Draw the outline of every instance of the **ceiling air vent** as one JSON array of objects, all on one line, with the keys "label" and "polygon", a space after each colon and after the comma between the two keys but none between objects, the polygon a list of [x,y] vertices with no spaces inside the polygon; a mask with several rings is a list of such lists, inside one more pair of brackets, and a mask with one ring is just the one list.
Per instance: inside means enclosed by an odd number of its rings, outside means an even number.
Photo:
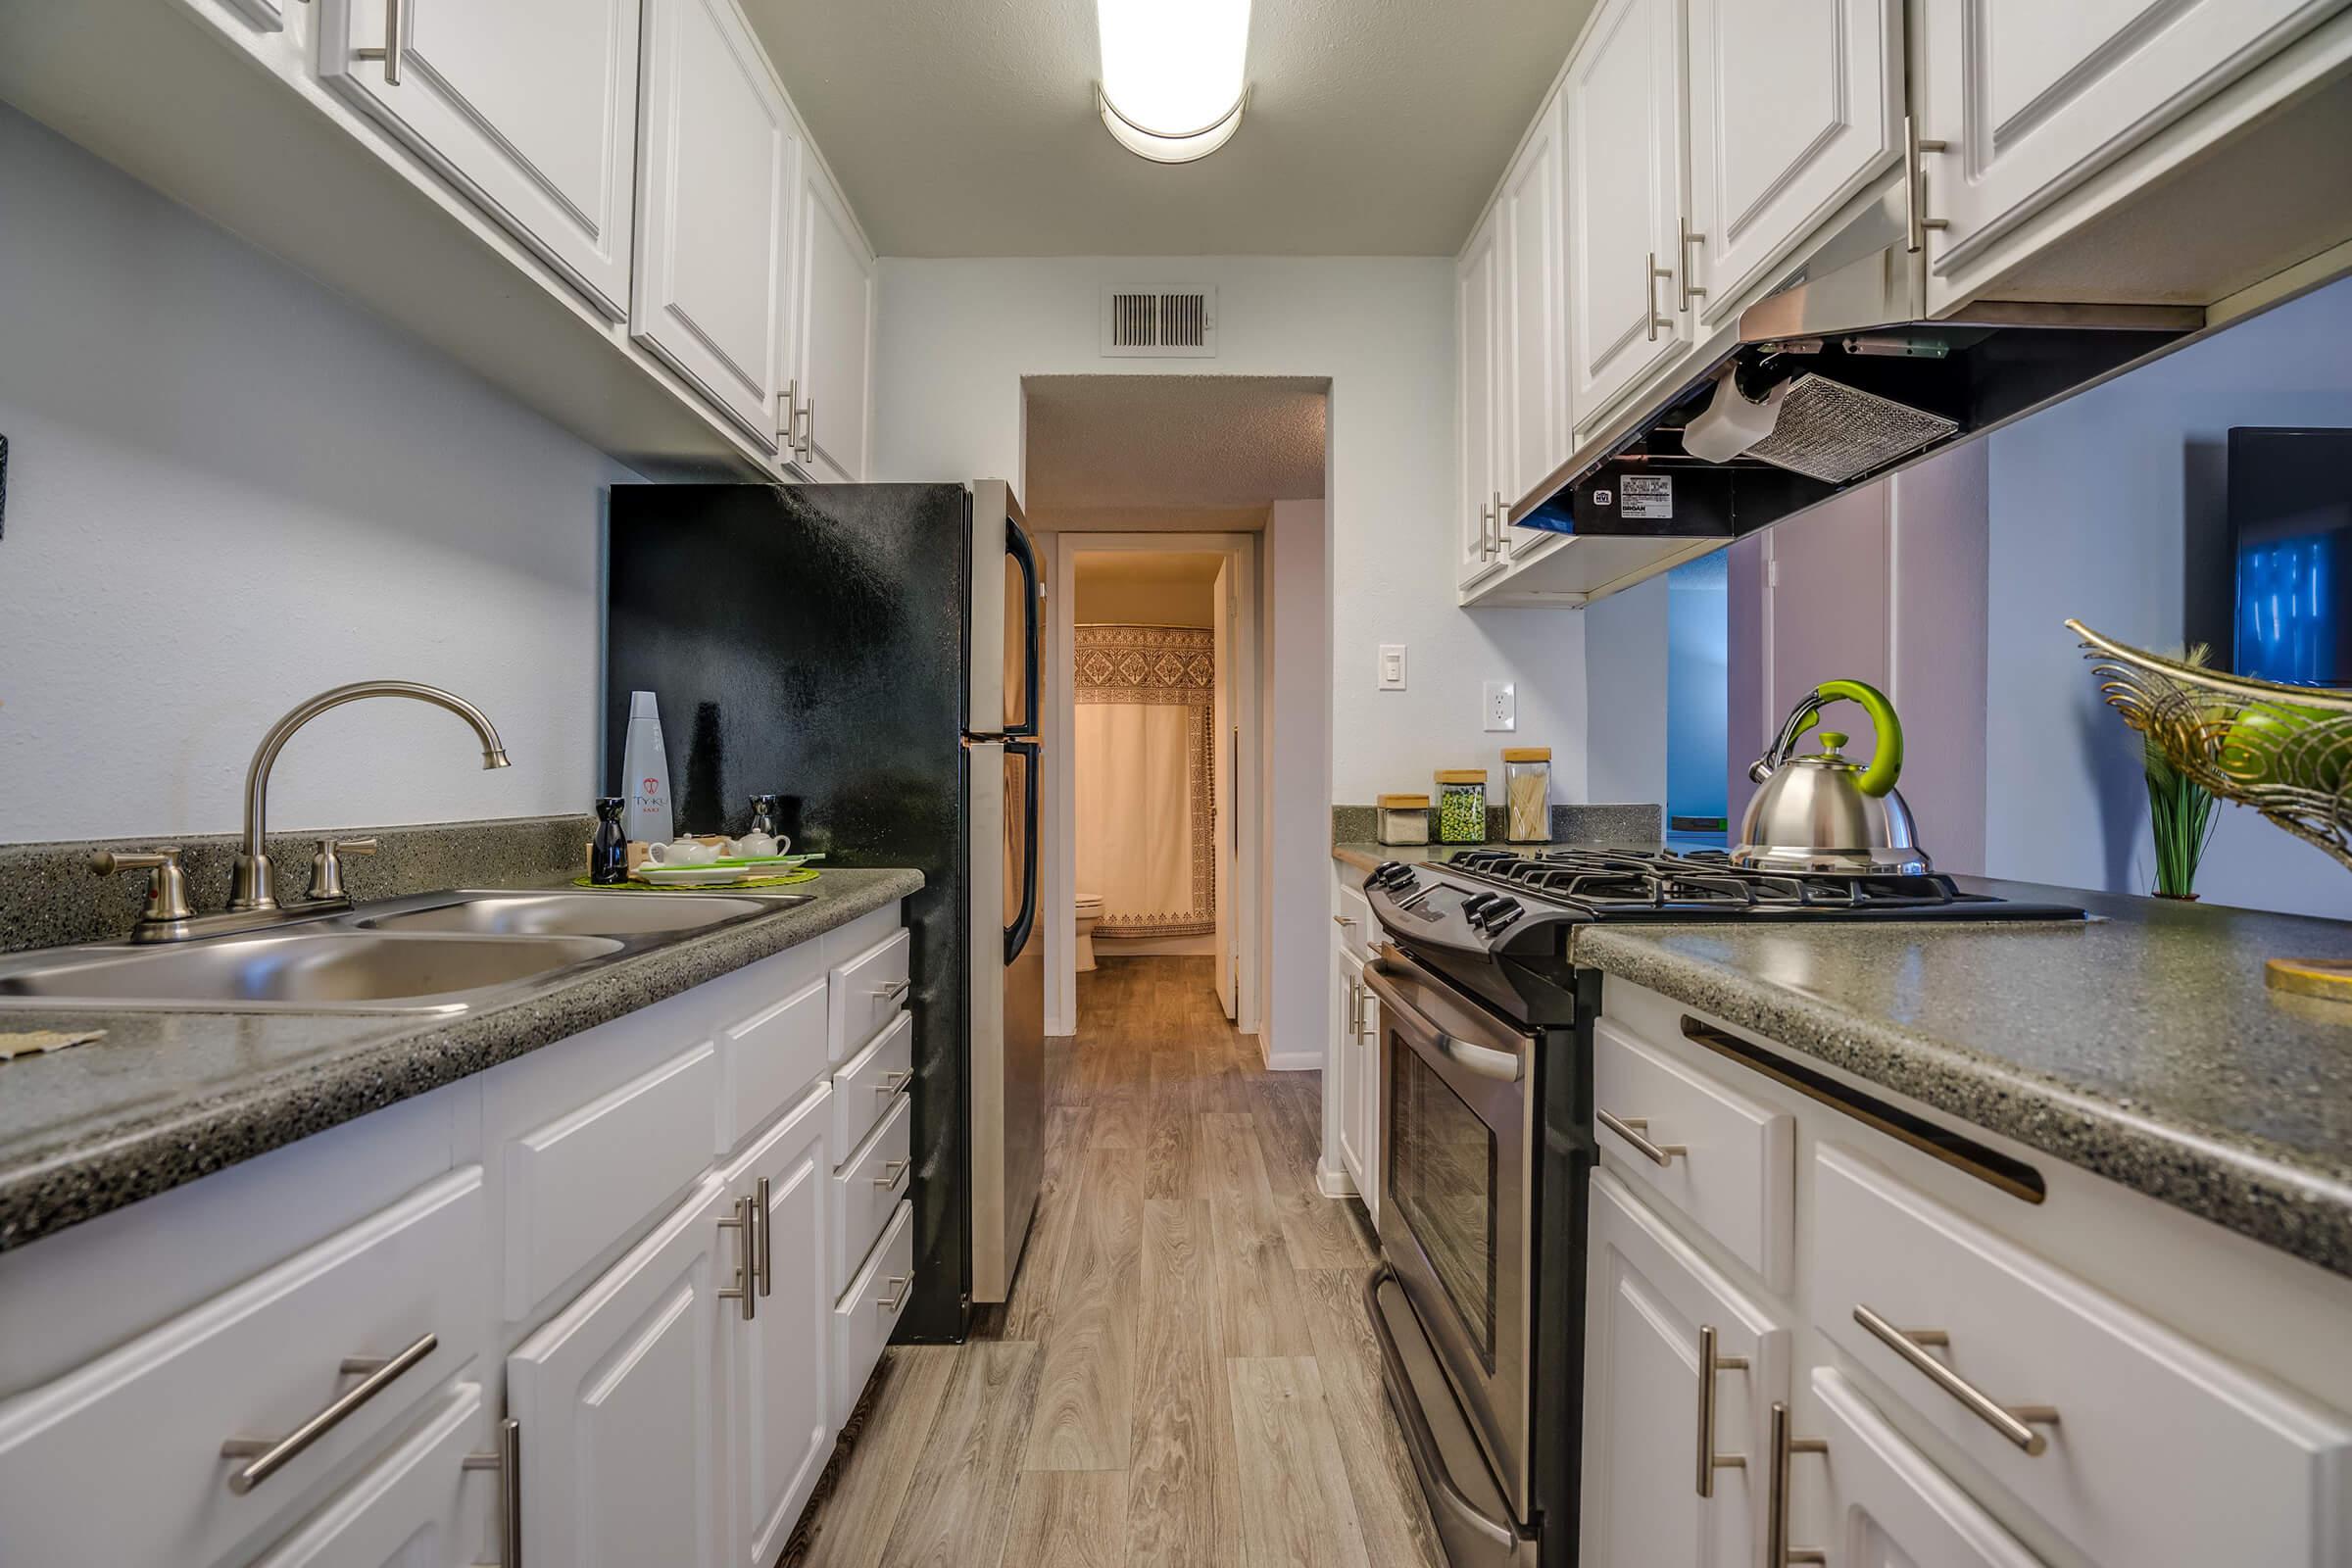
[{"label": "ceiling air vent", "polygon": [[1154,357],[1200,358],[1216,356],[1215,289],[1176,285],[1154,286],[1104,289],[1102,296],[1101,352],[1104,357]]}]

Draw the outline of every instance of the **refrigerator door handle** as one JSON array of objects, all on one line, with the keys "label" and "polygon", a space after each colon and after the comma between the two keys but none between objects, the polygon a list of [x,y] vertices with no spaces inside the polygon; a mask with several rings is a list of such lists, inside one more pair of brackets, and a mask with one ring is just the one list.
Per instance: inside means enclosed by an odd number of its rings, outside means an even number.
[{"label": "refrigerator door handle", "polygon": [[1005,552],[1020,567],[1023,579],[1023,676],[1025,692],[1024,722],[1006,727],[1008,737],[1035,737],[1040,733],[1041,662],[1040,572],[1033,544],[1018,521],[1008,515],[1005,522]]},{"label": "refrigerator door handle", "polygon": [[1007,740],[1004,745],[1006,757],[1019,756],[1025,760],[1024,853],[1021,902],[1014,921],[1004,932],[1004,961],[1009,966],[1027,944],[1033,932],[1038,899],[1039,867],[1038,832],[1040,823],[1042,748],[1036,741]]}]

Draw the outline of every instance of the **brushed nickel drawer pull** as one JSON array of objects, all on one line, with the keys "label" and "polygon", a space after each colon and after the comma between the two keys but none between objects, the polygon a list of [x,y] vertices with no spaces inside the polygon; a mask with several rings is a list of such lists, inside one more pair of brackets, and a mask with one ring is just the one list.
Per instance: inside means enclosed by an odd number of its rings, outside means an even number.
[{"label": "brushed nickel drawer pull", "polygon": [[2047,1450],[2047,1439],[2034,1425],[2058,1425],[2059,1413],[2055,1407],[2043,1405],[2002,1406],[1938,1360],[1925,1352],[1924,1345],[1948,1346],[1949,1334],[1939,1330],[1906,1330],[1896,1327],[1865,1304],[1856,1304],[1852,1316],[1856,1322],[2029,1456],[2039,1456]]},{"label": "brushed nickel drawer pull", "polygon": [[913,1079],[914,1075],[911,1070],[894,1070],[885,1074],[881,1082],[874,1087],[876,1095],[885,1098],[892,1096],[907,1086]]},{"label": "brushed nickel drawer pull", "polygon": [[1690,230],[1688,214],[1678,219],[1680,241],[1678,264],[1681,272],[1680,295],[1680,312],[1690,313],[1693,299],[1706,298],[1708,290],[1690,281],[1691,270],[1690,249],[1692,244],[1705,242],[1706,233]]},{"label": "brushed nickel drawer pull", "polygon": [[498,1522],[501,1556],[497,1565],[477,1565],[477,1568],[521,1568],[521,1534],[519,1422],[512,1417],[501,1420],[497,1429],[497,1448],[486,1454],[467,1453],[461,1464],[466,1471],[493,1470],[499,1473]]},{"label": "brushed nickel drawer pull", "polygon": [[758,1216],[757,1278],[758,1294],[764,1298],[771,1294],[772,1270],[770,1214],[771,1202],[771,1183],[767,1176],[758,1178],[754,1213]]},{"label": "brushed nickel drawer pull", "polygon": [[1701,1326],[1699,1333],[1698,1391],[1695,1483],[1697,1496],[1710,1499],[1714,1494],[1714,1471],[1719,1468],[1745,1468],[1744,1454],[1720,1454],[1715,1451],[1716,1401],[1716,1375],[1723,1371],[1745,1371],[1749,1364],[1746,1357],[1718,1354],[1716,1330],[1713,1326]]},{"label": "brushed nickel drawer pull", "polygon": [[1341,915],[1334,915],[1333,919],[1338,926],[1345,928],[1352,928],[1357,922],[1351,917]]},{"label": "brushed nickel drawer pull", "polygon": [[1646,1118],[1622,1118],[1603,1108],[1595,1107],[1595,1117],[1606,1127],[1631,1144],[1644,1157],[1660,1167],[1669,1166],[1675,1156],[1688,1156],[1688,1146],[1655,1144],[1645,1135],[1648,1124]]},{"label": "brushed nickel drawer pull", "polygon": [[344,1360],[339,1369],[346,1375],[365,1373],[365,1379],[283,1437],[274,1440],[232,1438],[221,1443],[220,1457],[252,1459],[251,1463],[230,1474],[227,1489],[236,1496],[248,1494],[436,1349],[437,1336],[429,1332],[391,1358],[357,1357]]},{"label": "brushed nickel drawer pull", "polygon": [[401,63],[403,51],[401,40],[403,0],[385,0],[385,44],[382,48],[365,47],[353,50],[353,58],[362,61],[382,61],[384,69],[384,82],[394,87],[401,83]]},{"label": "brushed nickel drawer pull", "polygon": [[1659,279],[1673,280],[1675,273],[1670,270],[1657,268],[1655,251],[1646,252],[1644,297],[1646,341],[1656,342],[1660,327],[1671,329],[1676,325],[1671,318],[1661,317],[1658,313],[1655,283]]},{"label": "brushed nickel drawer pull", "polygon": [[903,1001],[909,993],[911,984],[910,978],[901,978],[880,987],[874,988],[871,994],[875,997],[893,1002]]},{"label": "brushed nickel drawer pull", "polygon": [[755,1268],[760,1223],[751,1196],[736,1199],[733,1216],[715,1222],[721,1230],[736,1230],[741,1243],[740,1259],[733,1286],[719,1287],[714,1294],[719,1299],[733,1299],[740,1302],[740,1317],[747,1322],[756,1318],[758,1290],[755,1281]]},{"label": "brushed nickel drawer pull", "polygon": [[887,1162],[884,1168],[884,1174],[872,1179],[874,1187],[885,1190],[894,1189],[902,1183],[910,1167],[911,1161],[906,1158]]},{"label": "brushed nickel drawer pull", "polygon": [[1905,115],[1903,126],[1905,144],[1906,254],[1918,254],[1924,249],[1926,233],[1931,230],[1946,230],[1949,220],[1926,218],[1926,174],[1922,153],[1944,153],[1949,145],[1945,140],[1920,138],[1915,116]]},{"label": "brushed nickel drawer pull", "polygon": [[876,1305],[884,1313],[895,1314],[902,1308],[911,1289],[911,1276],[891,1276],[888,1280],[889,1285],[896,1288],[895,1294],[877,1298]]},{"label": "brushed nickel drawer pull", "polygon": [[1821,1548],[1790,1546],[1788,1542],[1788,1523],[1789,1460],[1794,1453],[1826,1454],[1829,1448],[1825,1440],[1793,1438],[1790,1434],[1789,1413],[1785,1402],[1774,1401],[1770,1408],[1770,1457],[1766,1528],[1766,1568],[1787,1568],[1800,1564],[1826,1564],[1828,1555]]}]

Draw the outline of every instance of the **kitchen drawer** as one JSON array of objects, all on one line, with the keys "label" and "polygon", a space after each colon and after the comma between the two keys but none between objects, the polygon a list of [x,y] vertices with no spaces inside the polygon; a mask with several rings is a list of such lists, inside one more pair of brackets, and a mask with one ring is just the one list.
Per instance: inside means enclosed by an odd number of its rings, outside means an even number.
[{"label": "kitchen drawer", "polygon": [[888,1114],[912,1079],[913,1019],[910,1014],[903,1013],[879,1037],[834,1073],[833,1148],[844,1152],[856,1149],[882,1118]]},{"label": "kitchen drawer", "polygon": [[787,996],[721,1029],[717,1040],[727,1087],[727,1110],[721,1121],[726,1133],[717,1152],[727,1153],[786,1106],[795,1102],[828,1068],[828,989],[826,978],[820,973]]},{"label": "kitchen drawer", "polygon": [[910,989],[910,933],[903,928],[874,947],[835,966],[831,972],[831,1062],[841,1063],[870,1041],[900,1009]]},{"label": "kitchen drawer", "polygon": [[1366,897],[1357,887],[1343,885],[1340,898],[1339,927],[1348,950],[1361,959],[1369,960],[1373,956],[1373,945],[1380,938]]},{"label": "kitchen drawer", "polygon": [[[466,1473],[463,1463],[468,1453],[491,1447],[479,1385],[460,1382],[439,1398],[425,1421],[284,1540],[252,1564],[250,1568],[378,1568],[469,1563],[477,1553],[462,1528],[461,1506],[468,1487],[490,1500],[498,1488],[495,1472]],[[470,1514],[477,1526],[485,1510],[477,1506]]]},{"label": "kitchen drawer", "polygon": [[521,1321],[557,1289],[654,1216],[663,1202],[686,1189],[709,1164],[720,1077],[716,1050],[707,1041],[686,1050],[578,1108],[520,1136],[503,1149],[507,1321]]},{"label": "kitchen drawer", "polygon": [[[2214,1564],[2340,1565],[2352,1551],[2352,1424],[2219,1357],[1929,1199],[1856,1154],[1824,1145],[1815,1162],[1811,1306],[1823,1332],[2094,1561],[2143,1568]],[[1859,1321],[1864,1311],[1895,1330],[1935,1331],[1947,1338],[1918,1351],[2002,1408],[2050,1407],[2058,1420],[2026,1425],[2038,1455],[1995,1430],[1993,1409],[1983,1415]]]},{"label": "kitchen drawer", "polygon": [[875,1367],[911,1293],[914,1248],[911,1202],[901,1201],[863,1268],[836,1305],[832,1337],[834,1362],[831,1389],[833,1424],[837,1431],[846,1423]]},{"label": "kitchen drawer", "polygon": [[[0,1406],[0,1560],[51,1568],[156,1563],[208,1563],[258,1530],[337,1465],[372,1445],[474,1353],[488,1231],[481,1166],[466,1166],[51,1384],[28,1391]],[[368,1385],[342,1369],[347,1358],[399,1358],[414,1352],[416,1357],[338,1421],[240,1495],[229,1483],[259,1460],[221,1456],[224,1439],[279,1440]]]},{"label": "kitchen drawer", "polygon": [[[1607,1164],[1656,1200],[1685,1216],[1776,1290],[1787,1292],[1792,1267],[1794,1124],[1792,1115],[1754,1102],[1712,1074],[1654,1050],[1606,1016],[1594,1027],[1595,1136]],[[1660,1150],[1677,1150],[1660,1165],[1625,1133],[1608,1125],[1602,1113],[1615,1117]]]},{"label": "kitchen drawer", "polygon": [[858,1150],[844,1158],[833,1178],[833,1285],[844,1289],[853,1273],[858,1269],[887,1224],[895,1206],[906,1196],[910,1173],[911,1101],[904,1095],[898,1096],[881,1123]]},{"label": "kitchen drawer", "polygon": [[1828,1545],[1835,1561],[1863,1565],[1933,1564],[1939,1568],[2041,1568],[2041,1560],[2017,1542],[1948,1476],[1898,1435],[1839,1372],[1818,1367],[1811,1376],[1827,1459],[1792,1454],[1789,1468],[1791,1506],[1789,1537],[1793,1545]]}]

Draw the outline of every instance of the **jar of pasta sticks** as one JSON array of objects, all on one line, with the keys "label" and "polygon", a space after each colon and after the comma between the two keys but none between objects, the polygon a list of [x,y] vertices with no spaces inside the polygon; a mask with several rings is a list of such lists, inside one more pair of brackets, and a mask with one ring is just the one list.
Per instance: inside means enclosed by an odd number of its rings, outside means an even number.
[{"label": "jar of pasta sticks", "polygon": [[1447,844],[1483,844],[1487,839],[1486,769],[1448,769],[1435,773],[1439,841]]},{"label": "jar of pasta sticks", "polygon": [[1550,795],[1551,750],[1546,748],[1506,748],[1502,752],[1507,842],[1523,844],[1548,843],[1550,839]]}]

